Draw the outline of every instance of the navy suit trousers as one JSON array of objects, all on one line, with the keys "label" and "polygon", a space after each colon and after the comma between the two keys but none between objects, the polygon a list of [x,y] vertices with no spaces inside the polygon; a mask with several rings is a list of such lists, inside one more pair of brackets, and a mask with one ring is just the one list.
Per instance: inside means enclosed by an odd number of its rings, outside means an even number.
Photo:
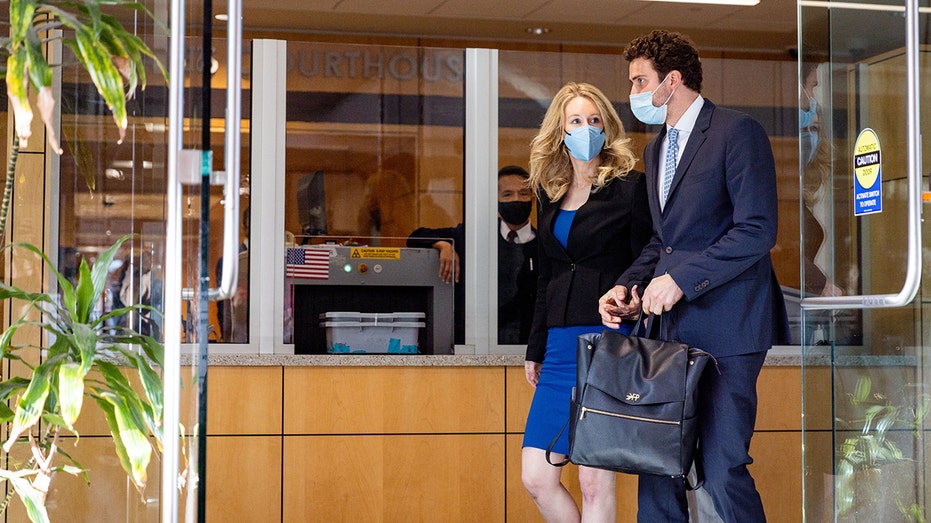
[{"label": "navy suit trousers", "polygon": [[[717,358],[717,368],[712,363],[706,367],[699,385],[699,450],[697,458],[701,460],[705,479],[704,488],[712,497],[715,509],[721,519],[729,523],[764,523],[765,518],[762,502],[747,467],[752,461],[749,455],[749,447],[755,424],[757,405],[756,383],[766,356],[765,352]],[[688,522],[689,516],[684,479],[659,476],[641,475],[639,480],[638,523]]]}]

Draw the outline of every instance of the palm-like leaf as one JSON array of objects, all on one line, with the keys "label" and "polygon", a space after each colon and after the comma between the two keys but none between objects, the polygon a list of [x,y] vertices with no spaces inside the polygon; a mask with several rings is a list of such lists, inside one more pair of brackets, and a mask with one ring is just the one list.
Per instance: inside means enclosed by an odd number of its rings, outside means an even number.
[{"label": "palm-like leaf", "polygon": [[[57,270],[46,255],[32,245],[18,244],[7,247],[25,249],[38,255],[48,272],[58,280],[61,291],[61,304],[45,293],[29,292],[0,282],[0,300],[16,300],[26,304],[20,315],[0,337],[0,356],[9,359],[19,358],[15,353],[25,348],[13,346],[11,339],[16,330],[24,326],[34,326],[46,330],[54,340],[47,350],[46,359],[34,369],[30,379],[18,378],[0,382],[0,400],[15,400],[15,410],[0,408],[0,421],[11,421],[12,425],[4,449],[8,452],[21,436],[35,431],[40,419],[46,434],[57,434],[58,430],[73,430],[81,411],[85,394],[91,396],[104,412],[120,463],[140,492],[147,480],[146,473],[154,448],[161,449],[162,427],[162,383],[154,367],[162,365],[164,350],[162,344],[129,328],[107,326],[108,320],[135,310],[153,310],[139,304],[115,310],[99,318],[92,317],[93,308],[105,289],[109,269],[120,248],[133,235],[126,235],[101,254],[91,267],[83,259],[79,267],[77,283],[73,285]],[[29,510],[30,517],[42,518],[44,494],[27,481],[9,482],[27,505],[33,504],[38,511]],[[45,478],[54,470],[74,473],[83,471],[75,461],[72,467],[52,467],[49,459],[38,472],[37,478]],[[54,454],[59,451],[54,444],[34,443]],[[127,376],[131,371],[141,385],[141,394]],[[42,313],[41,321],[31,319],[30,310]],[[90,371],[96,368],[102,378],[90,378]],[[121,366],[114,363],[112,358],[120,358]],[[30,490],[19,491],[19,485],[23,485]]]},{"label": "palm-like leaf", "polygon": [[[101,5],[117,5],[150,13],[138,2],[85,0],[81,2],[55,2],[32,0],[11,0],[11,37],[4,41],[4,48],[8,51],[6,75],[9,96],[13,104],[19,138],[25,147],[30,134],[28,125],[32,118],[32,110],[27,96],[30,84],[40,95],[42,115],[51,139],[55,140],[51,117],[54,101],[41,93],[51,87],[51,69],[42,52],[42,43],[39,37],[40,30],[61,26],[71,30],[74,35],[63,38],[63,43],[72,49],[78,61],[84,68],[112,113],[122,140],[127,124],[126,98],[138,87],[145,88],[146,80],[144,58],[152,59],[167,79],[166,69],[141,39],[124,28],[117,19],[100,11]],[[47,16],[52,16],[53,24],[45,21]],[[51,145],[60,152],[57,142]]]},{"label": "palm-like leaf", "polygon": [[62,422],[71,430],[80,413],[83,401],[84,391],[84,374],[82,374],[82,365],[75,362],[71,362],[60,365],[59,372],[59,392],[58,396],[61,412]]},{"label": "palm-like leaf", "polygon": [[[10,36],[0,38],[0,70],[5,78],[8,96],[13,110],[16,133],[15,151],[27,145],[30,136],[33,111],[29,97],[31,89],[37,93],[37,107],[44,123],[49,144],[58,154],[62,153],[55,130],[54,119],[56,103],[52,90],[52,69],[43,52],[44,42],[41,35],[52,29],[65,29],[62,43],[71,49],[111,111],[122,142],[128,122],[126,100],[139,88],[144,89],[146,85],[145,58],[152,59],[163,76],[168,79],[167,70],[141,38],[126,30],[116,18],[101,11],[101,6],[118,6],[138,11],[152,20],[157,20],[143,5],[135,1],[107,0],[56,1],[52,0],[10,0]],[[0,213],[0,239],[4,236],[7,219],[5,213]],[[3,206],[7,205],[12,188],[8,182],[3,193]],[[16,154],[11,154],[7,180],[15,167]]]},{"label": "palm-like leaf", "polygon": [[33,523],[47,523],[50,521],[44,503],[44,495],[38,491],[24,478],[15,476],[9,478],[10,483],[20,496],[26,508],[28,516]]},{"label": "palm-like leaf", "polygon": [[17,406],[7,442],[3,446],[3,451],[9,453],[16,440],[21,435],[35,425],[41,416],[45,402],[51,390],[49,376],[55,364],[51,359],[39,365],[34,371],[32,379],[24,394],[20,397]]},{"label": "palm-like leaf", "polygon": [[[849,396],[851,405],[862,408],[862,418],[851,420],[837,420],[850,428],[862,423],[858,433],[848,437],[838,445],[836,452],[834,500],[838,516],[854,515],[858,508],[875,503],[883,480],[889,476],[882,472],[885,467],[912,459],[907,457],[895,440],[886,438],[894,428],[908,427],[918,438],[931,402],[931,397],[914,386],[905,385],[893,395],[900,400],[892,401],[884,394],[872,392],[872,381],[868,375],[859,376],[853,392]],[[908,521],[922,521],[909,518],[913,506],[903,504],[897,497],[895,502]],[[906,432],[897,431],[900,435]]]}]

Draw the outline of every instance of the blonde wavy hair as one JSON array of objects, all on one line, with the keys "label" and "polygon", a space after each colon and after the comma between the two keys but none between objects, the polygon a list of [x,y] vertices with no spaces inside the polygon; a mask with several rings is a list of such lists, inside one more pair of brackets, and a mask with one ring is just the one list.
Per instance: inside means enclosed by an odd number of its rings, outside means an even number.
[{"label": "blonde wavy hair", "polygon": [[565,106],[576,97],[583,97],[593,102],[601,115],[606,137],[605,145],[599,155],[601,162],[597,170],[597,177],[592,182],[594,191],[598,191],[614,178],[623,178],[635,165],[636,159],[630,146],[631,140],[627,138],[619,117],[611,103],[601,91],[591,84],[570,82],[561,88],[554,97],[544,117],[540,130],[531,143],[529,184],[536,194],[542,188],[553,203],[559,200],[567,191],[572,180],[573,172],[568,150],[564,145],[565,127]]}]

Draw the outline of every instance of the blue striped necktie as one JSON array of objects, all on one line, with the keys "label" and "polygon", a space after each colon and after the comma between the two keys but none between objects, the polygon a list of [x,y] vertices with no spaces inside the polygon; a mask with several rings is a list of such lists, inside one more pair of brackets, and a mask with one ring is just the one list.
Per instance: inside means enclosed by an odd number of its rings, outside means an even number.
[{"label": "blue striped necktie", "polygon": [[678,129],[674,128],[670,128],[668,132],[668,141],[665,159],[665,167],[662,191],[662,201],[665,205],[676,169],[678,149]]}]

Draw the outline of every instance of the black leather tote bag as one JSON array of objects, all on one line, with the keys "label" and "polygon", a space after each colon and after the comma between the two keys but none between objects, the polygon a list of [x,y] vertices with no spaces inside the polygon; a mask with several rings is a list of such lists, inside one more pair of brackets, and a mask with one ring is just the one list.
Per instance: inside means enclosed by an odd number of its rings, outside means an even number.
[{"label": "black leather tote bag", "polygon": [[[697,441],[697,390],[699,379],[710,357],[708,353],[682,343],[657,340],[646,336],[626,335],[606,329],[602,334],[587,334],[579,337],[577,349],[577,384],[572,393],[569,426],[569,454],[566,461],[553,465],[575,464],[628,473],[687,477],[693,463]],[[643,322],[639,322],[638,334],[643,334]]]}]

